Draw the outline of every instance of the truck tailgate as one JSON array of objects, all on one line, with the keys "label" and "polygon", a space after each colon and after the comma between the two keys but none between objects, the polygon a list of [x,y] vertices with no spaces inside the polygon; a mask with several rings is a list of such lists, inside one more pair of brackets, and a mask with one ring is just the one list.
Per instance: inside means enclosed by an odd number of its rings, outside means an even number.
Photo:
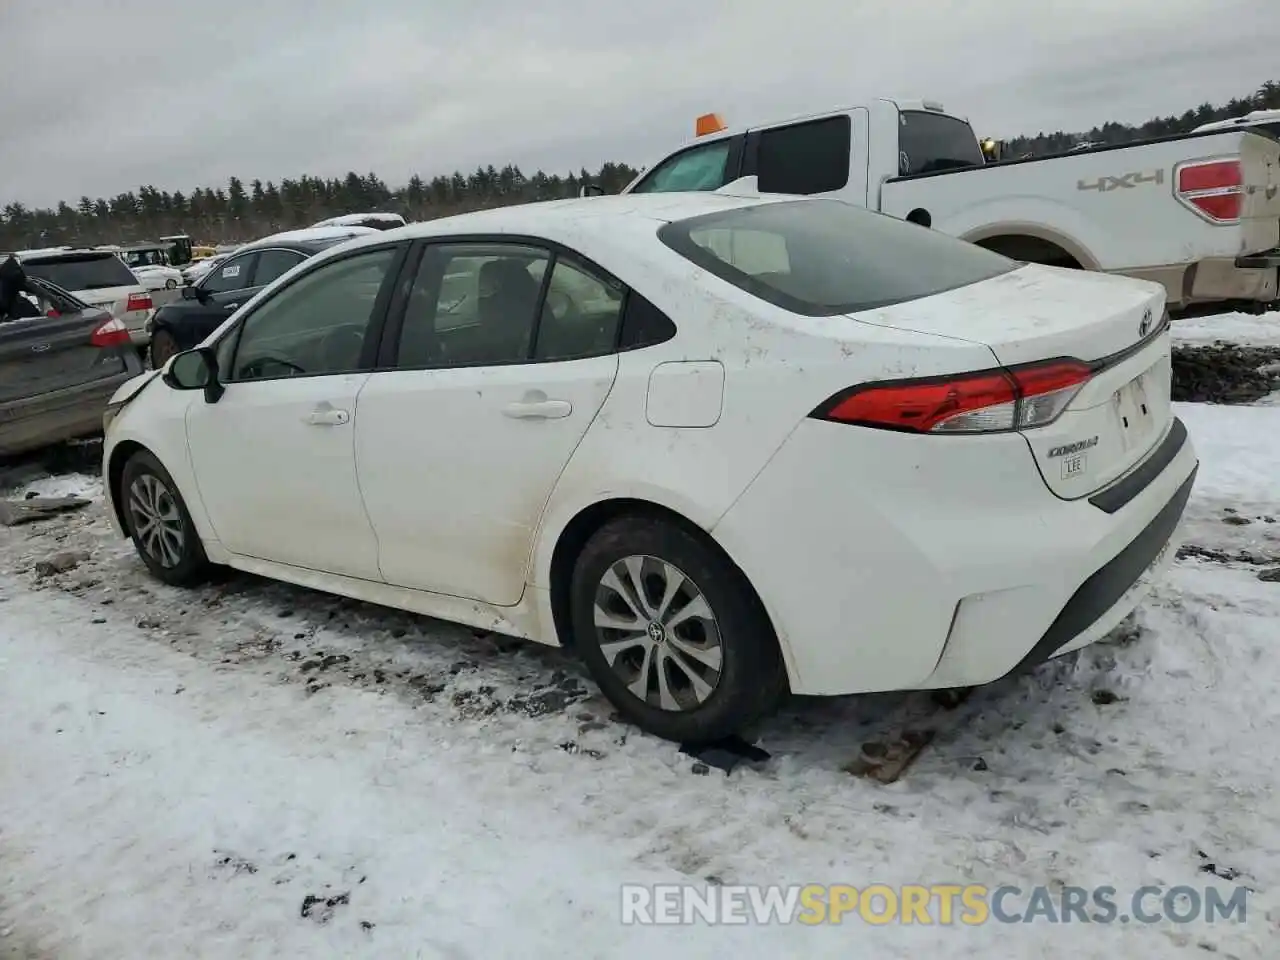
[{"label": "truck tailgate", "polygon": [[1258,134],[1248,133],[1242,137],[1241,152],[1243,167],[1244,193],[1242,217],[1247,220],[1268,220],[1275,224],[1280,224],[1280,141]]}]

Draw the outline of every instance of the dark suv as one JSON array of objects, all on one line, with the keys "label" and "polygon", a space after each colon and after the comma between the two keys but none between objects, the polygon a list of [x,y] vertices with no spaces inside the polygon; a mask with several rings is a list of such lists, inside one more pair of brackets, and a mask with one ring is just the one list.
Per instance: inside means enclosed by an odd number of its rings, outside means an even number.
[{"label": "dark suv", "polygon": [[157,310],[151,322],[150,360],[152,367],[158,369],[175,353],[197,346],[240,306],[293,267],[323,250],[350,239],[351,235],[319,235],[314,238],[268,238],[242,246],[211,270],[194,285],[182,288],[182,298]]}]

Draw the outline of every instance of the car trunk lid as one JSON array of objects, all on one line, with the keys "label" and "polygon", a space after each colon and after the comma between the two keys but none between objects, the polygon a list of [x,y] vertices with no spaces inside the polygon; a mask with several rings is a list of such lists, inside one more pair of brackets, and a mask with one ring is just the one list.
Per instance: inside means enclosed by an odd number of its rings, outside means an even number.
[{"label": "car trunk lid", "polygon": [[943,294],[855,316],[862,322],[977,342],[988,347],[999,365],[1007,368],[1070,358],[1087,362],[1092,374],[1059,417],[1050,424],[1021,431],[1044,482],[1057,495],[1068,500],[1087,496],[1110,484],[1145,459],[1169,427],[1172,418],[1170,346],[1162,287],[1098,274],[1029,265],[1006,274]]},{"label": "car trunk lid", "polygon": [[104,313],[96,310],[58,316],[16,320],[0,323],[0,402],[18,400],[120,375],[127,369],[121,351],[97,347],[91,341],[92,333],[111,318]]}]

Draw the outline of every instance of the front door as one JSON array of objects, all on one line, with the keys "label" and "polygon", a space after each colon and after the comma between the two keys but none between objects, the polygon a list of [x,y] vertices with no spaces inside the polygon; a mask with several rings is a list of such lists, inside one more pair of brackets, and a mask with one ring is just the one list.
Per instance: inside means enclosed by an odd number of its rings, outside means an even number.
[{"label": "front door", "polygon": [[623,300],[622,286],[574,261],[533,246],[480,242],[443,244],[427,248],[408,299],[398,340],[387,345],[395,369],[375,373],[360,395],[357,407],[356,453],[360,484],[380,545],[380,570],[388,583],[508,606],[521,600],[536,529],[553,487],[612,388],[618,365],[615,343]]},{"label": "front door", "polygon": [[356,398],[369,377],[364,338],[383,308],[383,294],[403,255],[402,246],[391,246],[331,260],[296,279],[253,308],[218,344],[220,375],[226,390],[216,403],[193,402],[187,414],[188,441],[201,497],[220,543],[235,554],[356,578],[379,580],[377,541],[363,506],[354,461]]}]

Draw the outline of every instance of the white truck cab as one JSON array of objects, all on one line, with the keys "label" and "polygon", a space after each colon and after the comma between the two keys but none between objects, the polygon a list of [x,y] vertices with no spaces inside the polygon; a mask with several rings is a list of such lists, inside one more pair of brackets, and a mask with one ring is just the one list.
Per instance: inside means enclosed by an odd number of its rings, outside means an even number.
[{"label": "white truck cab", "polygon": [[699,119],[699,137],[645,169],[623,192],[718,190],[740,180],[759,192],[833,197],[940,230],[1023,261],[1117,273],[1159,282],[1166,288],[1171,308],[1207,301],[1248,300],[1260,308],[1280,299],[1280,139],[1246,129],[1213,130],[1122,145],[1104,145],[1053,156],[989,162],[970,124],[932,100],[881,100],[746,128],[728,129],[712,115]]}]

